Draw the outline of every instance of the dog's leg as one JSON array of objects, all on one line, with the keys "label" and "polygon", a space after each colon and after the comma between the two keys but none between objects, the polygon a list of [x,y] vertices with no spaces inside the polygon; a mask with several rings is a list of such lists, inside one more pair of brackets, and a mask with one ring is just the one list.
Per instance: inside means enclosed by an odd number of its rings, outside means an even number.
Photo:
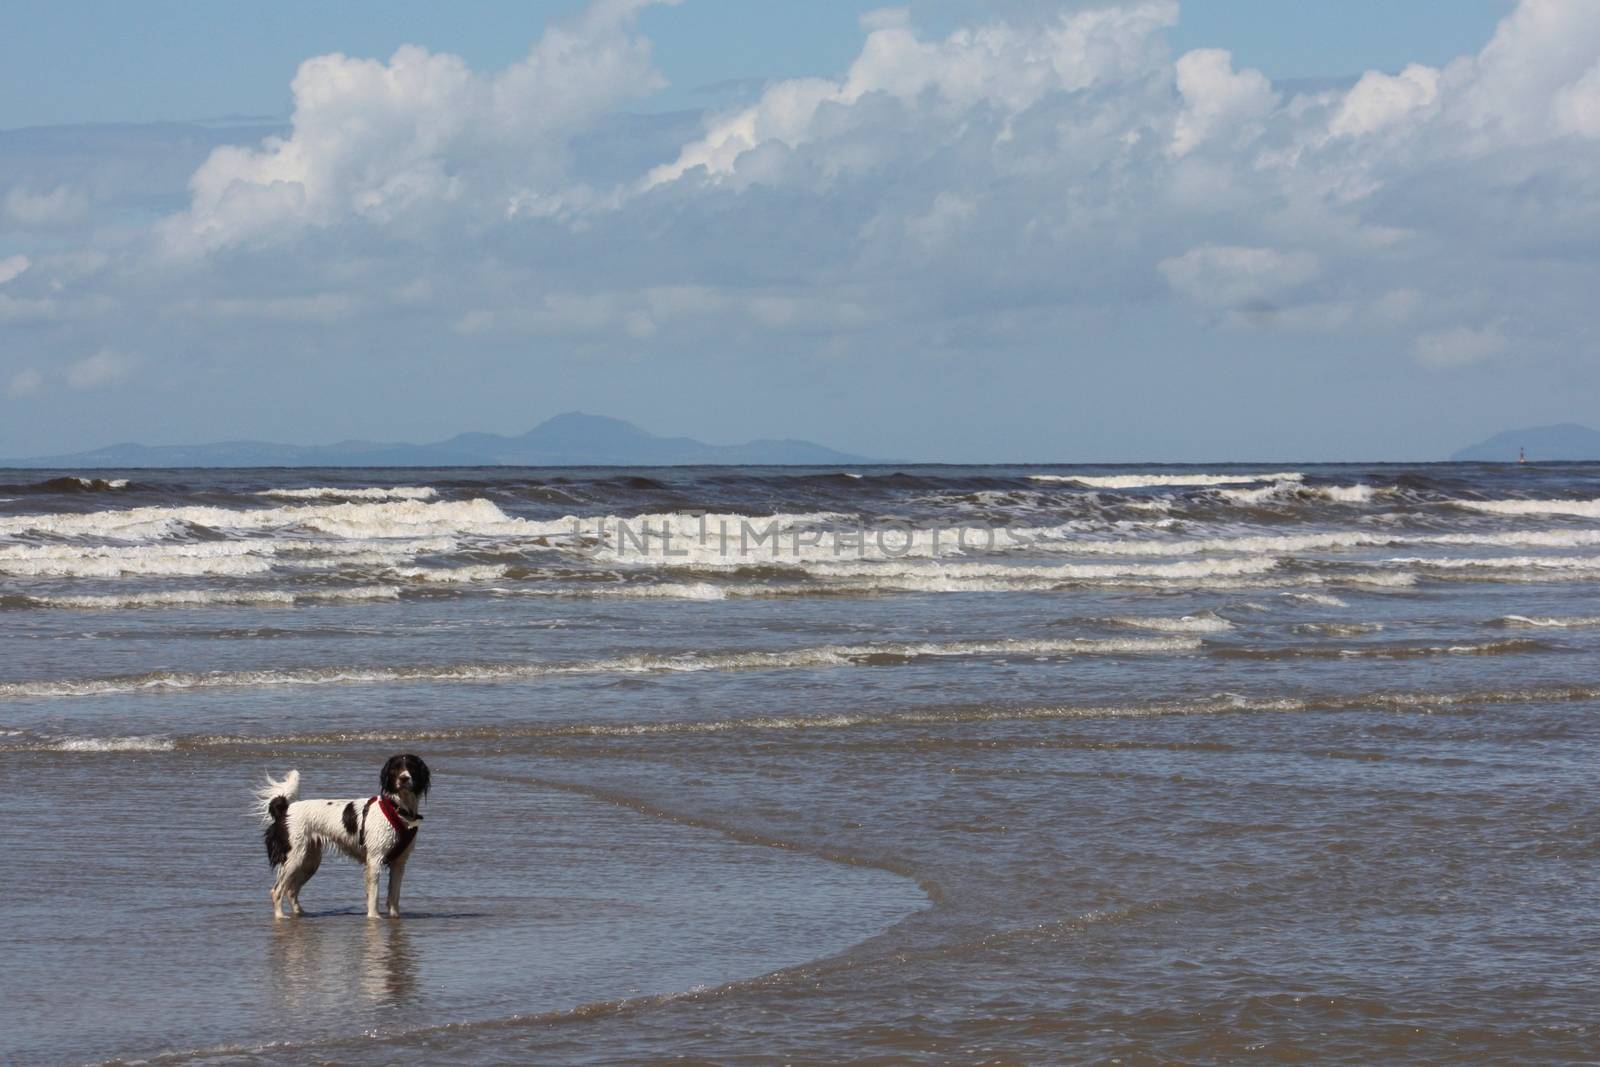
[{"label": "dog's leg", "polygon": [[399,904],[401,887],[406,863],[409,854],[408,850],[393,860],[390,869],[387,898],[387,912],[390,917],[396,918],[400,916]]},{"label": "dog's leg", "polygon": [[296,882],[300,868],[306,860],[306,849],[304,840],[292,844],[288,853],[277,872],[272,892],[274,918],[284,918],[282,905],[288,904],[292,912],[296,910],[295,897],[298,887]]},{"label": "dog's leg", "polygon": [[299,900],[299,893],[319,868],[323,852],[321,842],[309,839],[304,850],[304,856],[290,885],[287,896],[292,915],[299,918],[303,913]]},{"label": "dog's leg", "polygon": [[374,850],[369,854],[365,867],[365,881],[367,917],[373,919],[379,918],[378,903],[379,882],[382,868],[381,856]]}]

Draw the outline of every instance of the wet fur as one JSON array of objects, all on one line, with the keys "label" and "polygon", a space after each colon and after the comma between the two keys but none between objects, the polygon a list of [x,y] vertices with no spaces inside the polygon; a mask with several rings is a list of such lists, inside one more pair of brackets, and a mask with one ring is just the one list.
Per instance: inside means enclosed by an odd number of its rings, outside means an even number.
[{"label": "wet fur", "polygon": [[[367,917],[378,918],[378,884],[383,866],[390,870],[386,913],[398,918],[400,889],[405,867],[415,843],[415,834],[405,841],[369,797],[346,800],[298,800],[299,772],[291,769],[282,780],[270,779],[257,793],[259,811],[265,823],[264,842],[269,862],[277,871],[271,895],[275,917],[283,918],[285,905],[293,916],[302,915],[298,894],[320,866],[324,849],[331,846],[365,866]],[[418,805],[431,788],[431,772],[418,756],[402,754],[391,757],[380,772],[381,795],[391,801],[411,829],[421,822]]]}]

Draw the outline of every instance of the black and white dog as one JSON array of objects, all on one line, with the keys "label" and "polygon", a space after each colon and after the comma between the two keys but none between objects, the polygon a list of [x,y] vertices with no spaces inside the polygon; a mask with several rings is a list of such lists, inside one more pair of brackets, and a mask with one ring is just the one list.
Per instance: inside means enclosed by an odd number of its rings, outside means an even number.
[{"label": "black and white dog", "polygon": [[349,800],[298,800],[299,772],[291,769],[282,781],[270,779],[257,793],[259,813],[266,824],[264,836],[268,859],[277,870],[271,896],[275,918],[282,918],[285,903],[295,917],[302,914],[298,894],[319,867],[325,845],[335,847],[365,866],[366,909],[368,918],[379,918],[377,901],[381,868],[390,868],[387,902],[388,916],[398,917],[402,877],[422,818],[417,805],[428,793],[431,775],[424,761],[412,754],[391,756],[382,769],[380,795]]}]

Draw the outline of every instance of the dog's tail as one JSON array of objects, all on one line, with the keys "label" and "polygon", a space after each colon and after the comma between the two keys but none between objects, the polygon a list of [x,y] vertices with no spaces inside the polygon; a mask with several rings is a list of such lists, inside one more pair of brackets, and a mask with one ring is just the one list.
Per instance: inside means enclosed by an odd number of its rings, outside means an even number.
[{"label": "dog's tail", "polygon": [[258,813],[266,824],[264,832],[264,841],[270,864],[275,867],[283,863],[288,855],[290,844],[286,818],[289,804],[297,798],[299,790],[299,772],[291,769],[282,780],[275,780],[269,777],[266,784],[256,791]]}]

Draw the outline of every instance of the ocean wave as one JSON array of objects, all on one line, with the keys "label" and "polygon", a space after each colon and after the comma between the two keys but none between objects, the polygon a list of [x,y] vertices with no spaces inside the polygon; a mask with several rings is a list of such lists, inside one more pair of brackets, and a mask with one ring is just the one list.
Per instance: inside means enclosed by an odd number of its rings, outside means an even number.
[{"label": "ocean wave", "polygon": [[1452,655],[1490,656],[1522,654],[1549,650],[1550,646],[1534,639],[1513,639],[1500,641],[1450,645],[1376,644],[1350,648],[1335,649],[1319,645],[1303,645],[1269,648],[1260,648],[1232,646],[1212,648],[1212,654],[1223,659],[1275,660],[1357,658],[1390,659],[1406,659]]},{"label": "ocean wave", "polygon": [[128,576],[171,577],[241,577],[265,573],[273,568],[272,560],[244,554],[219,553],[212,555],[190,555],[157,557],[114,554],[73,558],[0,559],[0,574],[22,577],[114,578]]},{"label": "ocean wave", "polygon": [[1521,556],[1498,557],[1451,557],[1439,558],[1417,557],[1397,557],[1384,561],[1388,564],[1451,571],[1457,570],[1488,569],[1503,571],[1536,570],[1552,570],[1566,572],[1589,572],[1600,570],[1600,556]]},{"label": "ocean wave", "polygon": [[21,598],[31,606],[60,609],[102,610],[156,608],[181,608],[219,606],[291,606],[345,602],[366,602],[399,599],[399,587],[384,585],[371,585],[342,589],[326,589],[294,592],[279,590],[179,590],[121,594],[34,596]]},{"label": "ocean wave", "polygon": [[1307,486],[1291,480],[1281,480],[1270,485],[1253,489],[1219,489],[1217,495],[1235,503],[1255,507],[1274,501],[1318,501],[1345,504],[1368,504],[1377,493],[1386,491],[1364,484],[1356,484],[1345,486]]},{"label": "ocean wave", "polygon": [[452,567],[409,567],[393,568],[390,572],[393,576],[410,581],[433,583],[467,583],[496,580],[505,577],[508,567],[501,565],[477,565]]},{"label": "ocean wave", "polygon": [[1304,474],[1297,472],[1255,473],[1239,473],[1204,474],[1162,473],[1115,475],[1062,475],[1042,474],[1028,475],[1029,480],[1048,483],[1070,483],[1092,488],[1113,490],[1170,486],[1175,487],[1198,487],[1248,484],[1265,481],[1295,482],[1304,479]]},{"label": "ocean wave", "polygon": [[1528,616],[1513,614],[1504,616],[1494,621],[1496,625],[1515,628],[1584,628],[1600,626],[1600,616],[1574,617]]},{"label": "ocean wave", "polygon": [[[1362,712],[1378,709],[1425,713],[1460,707],[1600,701],[1600,685],[1445,691],[1368,691],[1353,693],[1270,698],[1221,693],[1198,699],[1130,704],[1038,705],[998,706],[981,704],[892,711],[864,711],[635,722],[598,721],[554,723],[541,721],[505,724],[326,731],[256,736],[216,734],[169,738],[84,738],[85,751],[96,751],[95,744],[148,743],[182,750],[250,745],[299,746],[342,744],[495,741],[515,739],[614,738],[696,736],[744,732],[847,730],[881,727],[1124,718]],[[30,750],[58,744],[61,739],[33,740],[17,734],[0,740],[0,751]]]},{"label": "ocean wave", "polygon": [[1505,500],[1451,500],[1451,504],[1466,509],[1497,514],[1516,515],[1563,515],[1600,518],[1600,499],[1576,500],[1558,500],[1509,499]]},{"label": "ocean wave", "polygon": [[1037,566],[975,561],[832,561],[808,563],[805,569],[808,573],[841,577],[931,576],[951,578],[1007,578],[1033,582],[1096,581],[1132,578],[1205,578],[1263,574],[1277,568],[1282,561],[1274,556],[1250,556],[1238,558],[1185,560],[1170,562],[1123,562],[1055,564]]},{"label": "ocean wave", "polygon": [[91,696],[170,690],[344,684],[425,683],[525,681],[552,676],[752,671],[896,665],[924,659],[971,656],[1021,656],[1130,655],[1195,651],[1201,647],[1199,639],[1175,637],[1108,639],[1027,639],[816,646],[785,650],[666,655],[646,654],[575,663],[487,663],[427,666],[347,667],[201,672],[158,671],[142,675],[0,683],[0,699]]},{"label": "ocean wave", "polygon": [[1233,623],[1210,611],[1176,618],[1153,616],[1117,617],[1108,620],[1111,624],[1125,627],[1173,633],[1223,633],[1234,629]]},{"label": "ocean wave", "polygon": [[33,750],[84,753],[139,752],[167,752],[175,750],[176,742],[170,738],[153,736],[147,737],[129,736],[125,737],[63,737],[43,740],[27,746]]},{"label": "ocean wave", "polygon": [[1326,607],[1345,608],[1349,606],[1347,602],[1333,595],[1317,593],[1295,592],[1286,592],[1279,595],[1292,602]]},{"label": "ocean wave", "polygon": [[52,494],[109,492],[127,489],[131,483],[126,479],[114,479],[92,478],[77,476],[67,476],[48,479],[41,482],[0,485],[0,490],[30,494]]},{"label": "ocean wave", "polygon": [[371,501],[432,500],[438,497],[438,490],[431,487],[396,486],[387,487],[342,488],[338,487],[313,487],[294,489],[277,488],[260,491],[255,495],[282,499],[319,500]]},{"label": "ocean wave", "polygon": [[1327,622],[1298,624],[1291,627],[1291,631],[1297,634],[1321,637],[1344,637],[1359,636],[1384,631],[1384,624],[1373,622]]},{"label": "ocean wave", "polygon": [[280,564],[309,568],[370,564],[389,566],[424,553],[447,551],[457,546],[455,540],[442,538],[389,541],[370,540],[336,541],[252,538],[240,540],[123,545],[90,545],[55,543],[39,545],[0,545],[0,574],[31,577],[111,578],[129,576],[163,577],[184,576],[247,576],[265,573]]},{"label": "ocean wave", "polygon": [[149,538],[172,535],[187,526],[226,531],[304,530],[345,538],[412,537],[442,535],[530,535],[563,533],[569,526],[537,523],[509,516],[488,499],[462,501],[428,501],[412,500],[371,503],[342,503],[238,509],[203,506],[154,506],[80,513],[31,514],[0,517],[0,535],[24,536]]}]

